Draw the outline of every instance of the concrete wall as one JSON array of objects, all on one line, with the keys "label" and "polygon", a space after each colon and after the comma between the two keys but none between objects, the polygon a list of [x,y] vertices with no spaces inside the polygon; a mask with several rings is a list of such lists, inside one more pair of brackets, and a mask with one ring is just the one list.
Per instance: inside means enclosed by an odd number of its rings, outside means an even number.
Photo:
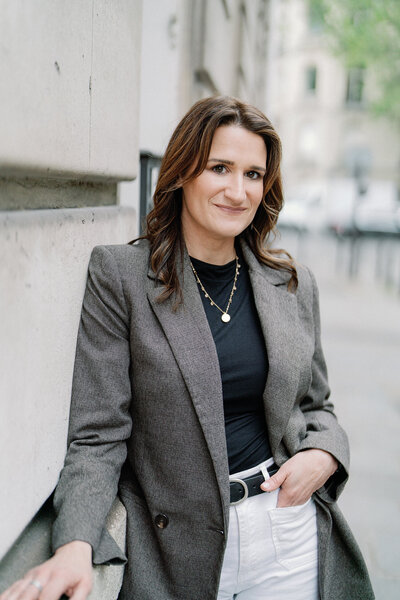
[{"label": "concrete wall", "polygon": [[0,276],[1,284],[0,307],[0,411],[0,516],[0,556],[4,555],[54,489],[65,454],[71,380],[77,329],[89,255],[95,244],[127,242],[137,234],[137,214],[132,206],[118,207],[117,181],[135,178],[138,170],[138,128],[141,4],[138,0],[120,0],[115,3],[97,0],[91,2],[42,0],[38,4],[22,0],[0,0],[0,76],[2,83],[0,106],[2,133],[0,137]]},{"label": "concrete wall", "polygon": [[0,481],[7,482],[0,495],[0,514],[9,517],[1,522],[0,551],[3,555],[54,489],[65,454],[71,382],[77,330],[89,256],[94,245],[129,241],[134,237],[136,229],[136,213],[129,208],[123,209],[102,207],[93,209],[18,211],[0,213],[0,244],[1,248],[0,277],[3,289],[0,298],[1,375],[0,380],[1,413],[0,424]]},{"label": "concrete wall", "polygon": [[41,0],[35,3],[28,0],[0,0],[0,78],[2,85],[0,104],[2,131],[0,138],[0,174],[12,175],[59,176],[75,179],[131,179],[135,177],[137,166],[137,127],[140,11],[140,1],[130,0],[81,2],[77,0]]}]

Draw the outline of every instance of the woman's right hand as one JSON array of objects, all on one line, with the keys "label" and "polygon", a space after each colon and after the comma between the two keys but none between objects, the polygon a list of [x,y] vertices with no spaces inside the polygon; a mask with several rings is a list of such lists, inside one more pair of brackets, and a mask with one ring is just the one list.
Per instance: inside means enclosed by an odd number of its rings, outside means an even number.
[{"label": "woman's right hand", "polygon": [[91,590],[93,577],[92,572],[92,548],[87,542],[79,541],[73,541],[58,548],[54,556],[45,562],[27,572],[24,577],[16,582],[0,595],[0,600],[58,600],[64,593],[72,600],[86,600]]}]

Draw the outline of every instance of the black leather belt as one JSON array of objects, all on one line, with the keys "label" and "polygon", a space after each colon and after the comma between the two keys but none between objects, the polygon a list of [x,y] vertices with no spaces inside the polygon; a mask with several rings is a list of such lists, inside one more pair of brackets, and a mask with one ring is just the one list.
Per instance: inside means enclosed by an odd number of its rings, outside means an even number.
[{"label": "black leather belt", "polygon": [[[264,492],[259,486],[265,481],[264,475],[260,472],[256,474],[242,479],[230,479],[230,504],[233,505],[243,502],[247,498]],[[273,475],[278,471],[279,467],[275,463],[266,469],[271,477]]]}]

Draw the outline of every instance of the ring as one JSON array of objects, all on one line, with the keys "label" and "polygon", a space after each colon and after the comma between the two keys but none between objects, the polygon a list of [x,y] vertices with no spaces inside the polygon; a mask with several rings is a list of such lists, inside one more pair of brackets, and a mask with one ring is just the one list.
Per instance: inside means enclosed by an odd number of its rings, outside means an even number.
[{"label": "ring", "polygon": [[39,592],[43,591],[43,587],[41,583],[37,580],[32,580],[28,583],[31,585],[35,586],[39,591]]}]

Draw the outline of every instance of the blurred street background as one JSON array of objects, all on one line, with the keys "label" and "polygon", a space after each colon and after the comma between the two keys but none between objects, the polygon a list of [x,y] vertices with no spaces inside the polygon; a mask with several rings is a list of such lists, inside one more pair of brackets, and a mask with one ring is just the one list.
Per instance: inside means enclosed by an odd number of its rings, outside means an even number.
[{"label": "blurred street background", "polygon": [[400,351],[400,304],[395,286],[386,287],[375,281],[375,258],[372,247],[360,259],[360,276],[352,279],[348,272],[350,249],[341,246],[342,242],[329,235],[316,233],[301,237],[292,231],[283,231],[281,239],[275,245],[289,249],[303,262],[311,267],[319,284],[323,346],[328,367],[332,396],[338,418],[349,435],[351,451],[350,479],[340,499],[339,503],[357,538],[369,568],[377,600],[395,600],[400,596],[400,522],[399,515],[400,493]]},{"label": "blurred street background", "polygon": [[[364,552],[378,600],[400,599],[400,54],[400,0],[132,0],[79,2],[67,0],[0,0],[0,257],[0,400],[0,592],[24,571],[49,555],[52,494],[64,460],[76,335],[89,255],[95,244],[125,243],[139,235],[151,205],[161,157],[175,125],[195,100],[215,94],[233,95],[259,106],[270,119],[282,139],[285,204],[279,219],[280,239],[274,242],[314,270],[320,288],[323,340],[336,412],[349,434],[352,451],[351,477],[340,503]],[[98,567],[91,600],[116,600],[122,574],[121,567]],[[116,541],[123,545],[124,513],[116,504],[108,517]]]}]

